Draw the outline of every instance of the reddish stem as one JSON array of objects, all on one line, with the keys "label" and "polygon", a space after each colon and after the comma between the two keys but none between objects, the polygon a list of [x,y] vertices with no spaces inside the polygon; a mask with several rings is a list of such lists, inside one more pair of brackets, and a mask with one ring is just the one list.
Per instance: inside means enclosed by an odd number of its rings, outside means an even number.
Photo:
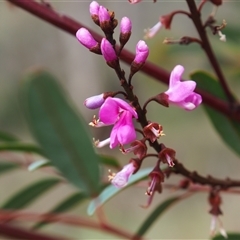
[{"label": "reddish stem", "polygon": [[[128,239],[132,240],[136,238],[131,234],[125,231],[106,223],[97,223],[81,217],[72,216],[64,214],[45,214],[33,213],[21,211],[13,210],[15,211],[3,210],[1,208],[0,213],[0,221],[7,221],[18,220],[36,222],[42,221],[51,222],[57,222],[63,224],[80,227],[92,228],[98,230],[104,231],[111,234],[116,235],[123,238],[124,239]],[[37,238],[31,238],[35,240],[39,239]],[[140,237],[139,237],[138,239],[144,239]]]},{"label": "reddish stem", "polygon": [[42,234],[27,230],[4,223],[0,223],[0,235],[3,236],[11,237],[11,239],[15,239],[36,240],[63,240],[63,238],[49,236],[44,234]]}]

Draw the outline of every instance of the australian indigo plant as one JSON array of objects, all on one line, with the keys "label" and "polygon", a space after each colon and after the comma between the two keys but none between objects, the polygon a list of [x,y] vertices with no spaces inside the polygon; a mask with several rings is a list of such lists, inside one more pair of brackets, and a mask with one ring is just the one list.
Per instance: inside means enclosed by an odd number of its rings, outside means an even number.
[{"label": "australian indigo plant", "polygon": [[[43,1],[39,3],[35,1],[7,0],[75,36],[81,44],[93,54],[101,55],[109,67],[109,71],[114,71],[119,84],[119,91],[108,89],[103,93],[89,97],[84,102],[85,107],[93,111],[93,117],[89,125],[95,128],[109,126],[109,138],[91,141],[85,122],[76,114],[64,93],[51,74],[41,69],[33,70],[24,77],[21,90],[26,114],[30,128],[39,145],[27,145],[5,133],[1,133],[1,150],[21,151],[36,156],[41,156],[42,160],[31,157],[28,163],[28,171],[50,169],[53,178],[40,181],[29,186],[8,199],[2,206],[0,212],[0,234],[11,238],[38,239],[68,239],[60,237],[54,238],[35,230],[51,222],[96,229],[126,239],[143,239],[146,232],[156,220],[166,209],[198,192],[206,192],[212,218],[209,235],[211,239],[240,239],[240,233],[227,233],[219,217],[222,213],[222,194],[227,193],[240,193],[234,189],[240,187],[240,180],[233,180],[230,176],[222,179],[214,176],[203,176],[195,170],[191,171],[177,157],[178,150],[164,143],[165,128],[159,123],[148,118],[148,107],[153,101],[159,108],[168,107],[170,112],[173,106],[178,107],[187,114],[201,105],[205,106],[206,112],[219,134],[230,148],[240,155],[240,119],[239,106],[235,97],[231,92],[209,41],[206,30],[210,29],[213,35],[218,34],[220,41],[226,42],[226,37],[222,32],[228,23],[224,20],[218,25],[215,19],[216,9],[222,5],[222,0],[201,0],[198,5],[192,0],[185,0],[190,11],[176,10],[160,17],[156,25],[145,31],[145,39],[153,38],[161,28],[170,29],[175,16],[179,14],[186,15],[193,23],[200,37],[185,36],[176,41],[166,37],[164,44],[198,44],[207,57],[216,77],[201,71],[193,73],[190,80],[183,80],[184,67],[181,62],[171,67],[172,71],[168,73],[147,61],[151,49],[144,40],[139,40],[136,45],[134,55],[124,50],[133,33],[133,25],[130,18],[124,17],[119,21],[113,12],[94,0],[89,6],[90,16],[101,32],[102,37],[68,17],[57,13],[50,3]],[[148,215],[136,232],[129,233],[120,227],[107,223],[104,217],[102,206],[112,197],[124,189],[137,184],[146,189],[142,191],[148,196],[147,203],[142,205]],[[65,199],[49,213],[36,213],[20,211],[46,190],[65,181],[77,186],[77,192]],[[139,70],[167,84],[168,88],[154,96],[145,96],[145,103],[141,103],[137,93],[134,89],[134,82]],[[70,214],[63,213],[86,199],[90,200],[88,214],[96,213],[98,221]],[[182,192],[165,201],[160,200],[160,205],[149,215],[148,210],[152,203],[156,192],[162,194],[169,187]],[[129,156],[129,164],[123,165],[113,157],[98,154],[98,148],[107,147],[111,150],[118,148],[124,156]],[[16,227],[14,223],[19,220],[23,221],[30,220],[38,223],[30,229]],[[203,24],[201,12],[206,3],[214,9]],[[151,168],[144,168],[143,165],[147,158],[156,159]],[[181,180],[175,184],[167,184],[173,175],[181,175]],[[98,169],[106,167],[117,168],[116,174],[110,170],[107,175]],[[2,162],[2,169],[10,170],[17,166]],[[120,59],[129,64],[129,69],[123,69]],[[115,30],[118,26],[120,31],[117,44]],[[129,4],[136,4],[142,1],[129,0]],[[189,140],[189,147],[194,148]],[[162,239],[161,232],[157,239]],[[221,234],[215,237],[217,231]],[[108,174],[108,181],[104,180]],[[174,224],[171,227],[174,232]]]}]

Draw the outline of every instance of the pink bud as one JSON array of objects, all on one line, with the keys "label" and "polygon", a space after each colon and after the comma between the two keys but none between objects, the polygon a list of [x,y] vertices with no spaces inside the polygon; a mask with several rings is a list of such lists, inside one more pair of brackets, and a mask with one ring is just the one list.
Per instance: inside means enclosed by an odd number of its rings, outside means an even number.
[{"label": "pink bud", "polygon": [[102,23],[106,21],[110,21],[110,16],[106,8],[102,6],[101,7],[100,5],[98,14],[100,23]]},{"label": "pink bud", "polygon": [[106,61],[107,62],[112,62],[116,60],[117,60],[117,56],[114,49],[113,48],[111,44],[107,39],[103,38],[101,42],[101,50],[102,54]]},{"label": "pink bud", "polygon": [[88,30],[84,28],[81,28],[77,31],[76,36],[77,38],[80,43],[86,47],[86,48],[91,49],[97,46],[98,44],[98,42],[96,41]]},{"label": "pink bud", "polygon": [[105,100],[104,98],[104,94],[102,93],[103,94],[93,96],[88,98],[84,101],[84,105],[89,109],[96,109],[100,107],[101,107]]},{"label": "pink bud", "polygon": [[98,17],[99,9],[100,5],[95,1],[92,1],[89,7],[89,11],[91,15],[92,16],[93,16],[97,15]]},{"label": "pink bud", "polygon": [[141,64],[145,63],[146,60],[149,54],[149,49],[145,42],[142,40],[141,40],[137,43],[136,48],[136,55],[134,61],[137,64]]},{"label": "pink bud", "polygon": [[126,17],[124,17],[121,19],[120,28],[121,33],[125,34],[130,33],[132,28],[132,24],[130,19]]}]

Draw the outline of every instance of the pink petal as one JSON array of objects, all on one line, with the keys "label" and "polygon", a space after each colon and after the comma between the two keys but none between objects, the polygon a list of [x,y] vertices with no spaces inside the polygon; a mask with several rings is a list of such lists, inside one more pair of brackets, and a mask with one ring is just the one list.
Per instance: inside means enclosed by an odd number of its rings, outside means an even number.
[{"label": "pink petal", "polygon": [[169,84],[169,88],[171,88],[175,86],[176,84],[180,82],[181,78],[182,75],[184,71],[184,67],[180,65],[176,65],[178,66],[175,66],[171,73],[170,78]]},{"label": "pink petal", "polygon": [[99,114],[100,121],[101,121],[106,124],[113,124],[118,120],[119,114],[119,107],[118,103],[113,99],[114,98],[108,97],[103,104],[100,109]]},{"label": "pink petal", "polygon": [[166,94],[170,97],[168,98],[170,102],[178,102],[182,101],[191,94],[194,90],[196,86],[196,83],[194,81],[188,80],[190,81],[180,82],[176,84],[172,87],[171,87],[164,93]]},{"label": "pink petal", "polygon": [[202,99],[201,95],[200,95],[196,93],[193,93],[190,95],[185,99],[181,102],[177,103],[177,105],[189,111],[194,109],[200,105],[202,101]]},{"label": "pink petal", "polygon": [[129,111],[131,113],[133,117],[137,119],[138,117],[137,113],[136,112],[133,108],[132,106],[131,106],[126,102],[121,99],[117,98],[113,98],[113,99],[119,106],[120,107],[124,110]]},{"label": "pink petal", "polygon": [[110,144],[110,148],[113,148],[119,145],[120,144],[122,145],[130,143],[134,140],[136,139],[136,134],[134,126],[132,122],[132,116],[130,112],[124,111],[121,115],[119,120],[118,121],[114,126],[111,133],[110,138],[111,139]]}]

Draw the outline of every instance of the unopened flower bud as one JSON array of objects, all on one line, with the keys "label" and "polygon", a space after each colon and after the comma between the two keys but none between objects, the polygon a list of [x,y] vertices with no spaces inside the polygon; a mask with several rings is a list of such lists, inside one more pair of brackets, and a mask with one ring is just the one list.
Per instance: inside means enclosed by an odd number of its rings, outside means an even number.
[{"label": "unopened flower bud", "polygon": [[76,36],[77,38],[80,43],[91,51],[98,54],[101,54],[99,43],[96,41],[88,30],[84,28],[81,28],[77,31]]},{"label": "unopened flower bud", "polygon": [[115,51],[113,47],[109,41],[107,39],[103,38],[101,42],[101,50],[102,54],[105,59],[107,63],[110,67],[115,68],[118,63],[118,58]]},{"label": "unopened flower bud", "polygon": [[127,42],[129,39],[131,35],[132,24],[130,19],[126,17],[124,17],[121,19],[120,28],[120,33],[119,40],[121,45],[124,46]]},{"label": "unopened flower bud", "polygon": [[101,107],[101,106],[104,102],[105,101],[103,92],[102,94],[94,96],[88,98],[84,101],[84,105],[89,109],[96,109],[100,107]]},{"label": "unopened flower bud", "polygon": [[136,72],[140,70],[140,69],[144,64],[147,59],[147,58],[149,54],[149,49],[145,41],[141,40],[137,43],[136,48],[136,54],[134,59],[132,63],[131,64],[131,73],[132,75],[136,73]]},{"label": "unopened flower bud", "polygon": [[101,29],[106,33],[108,32],[112,32],[111,19],[110,15],[108,11],[105,7],[101,6],[99,8],[99,21]]},{"label": "unopened flower bud", "polygon": [[112,97],[114,93],[112,92],[106,92],[104,93],[90,97],[85,100],[84,103],[85,106],[90,109],[96,109],[101,107],[104,102],[108,97]]},{"label": "unopened flower bud", "polygon": [[99,25],[99,15],[98,17],[99,13],[99,9],[100,5],[95,1],[92,1],[89,7],[89,11],[91,15],[91,17],[93,20],[95,24]]}]

